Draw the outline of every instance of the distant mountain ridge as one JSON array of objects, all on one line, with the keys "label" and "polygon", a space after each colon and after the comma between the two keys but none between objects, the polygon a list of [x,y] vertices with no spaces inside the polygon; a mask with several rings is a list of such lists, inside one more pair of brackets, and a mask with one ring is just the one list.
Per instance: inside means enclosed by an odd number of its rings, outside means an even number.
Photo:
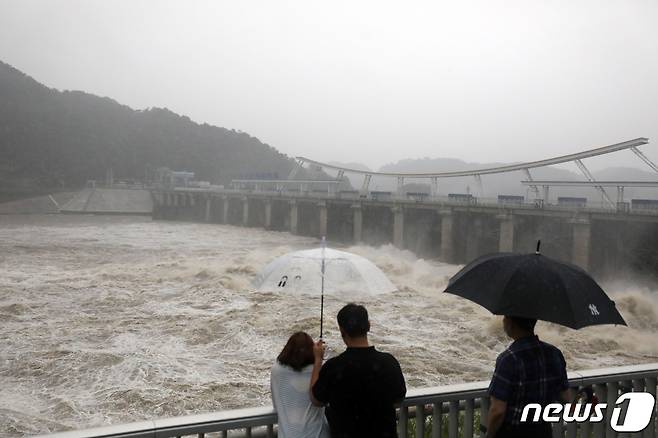
[{"label": "distant mountain ridge", "polygon": [[0,63],[0,190],[21,187],[71,187],[80,186],[90,179],[103,179],[108,169],[112,168],[114,177],[143,179],[147,167],[152,169],[162,166],[195,172],[198,179],[226,185],[232,179],[246,174],[273,173],[285,178],[295,164],[293,160],[272,147],[245,133],[209,125],[196,123],[165,108],[134,110],[107,97],[100,97],[80,91],[60,91],[46,87],[8,64]]}]

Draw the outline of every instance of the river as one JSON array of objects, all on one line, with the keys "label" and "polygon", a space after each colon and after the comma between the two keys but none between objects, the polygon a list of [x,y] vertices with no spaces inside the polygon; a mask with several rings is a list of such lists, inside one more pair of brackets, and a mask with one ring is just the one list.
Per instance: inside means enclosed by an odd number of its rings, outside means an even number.
[{"label": "river", "polygon": [[[292,331],[305,330],[315,337],[319,329],[319,297],[255,292],[250,281],[267,262],[288,251],[317,247],[318,240],[283,233],[218,225],[152,221],[146,217],[38,215],[0,217],[0,436],[41,433],[179,415],[269,404],[269,368]],[[409,388],[488,379],[497,354],[508,344],[497,317],[461,298],[441,293],[448,280],[460,267],[422,259],[389,246],[378,247],[356,246],[339,248],[365,256],[379,266],[399,289],[394,293],[353,299],[368,306],[372,323],[371,340],[380,350],[391,352],[400,360]],[[577,331],[543,323],[538,324],[539,336],[563,349],[570,370],[658,361],[658,286],[638,286],[631,278],[620,278],[604,285],[631,327],[592,327]],[[333,317],[345,301],[329,295],[326,299],[326,340],[333,352],[340,352],[343,346]]]}]

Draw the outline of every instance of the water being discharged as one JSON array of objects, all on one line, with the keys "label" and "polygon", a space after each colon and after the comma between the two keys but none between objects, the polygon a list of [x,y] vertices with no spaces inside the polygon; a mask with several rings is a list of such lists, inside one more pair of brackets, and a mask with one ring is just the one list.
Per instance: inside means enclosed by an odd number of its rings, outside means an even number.
[{"label": "water being discharged", "polygon": [[[274,258],[291,251],[318,247],[318,240],[259,230],[225,226],[151,221],[144,218],[77,216],[0,216],[0,435],[30,434],[233,408],[269,404],[269,367],[292,331],[305,330],[316,338],[319,330],[319,297],[255,291],[250,284],[259,270]],[[458,267],[420,259],[390,246],[377,248],[358,246],[343,249],[364,256],[376,264],[398,288],[396,292],[358,298],[369,310],[372,323],[371,341],[379,348],[397,355],[410,388],[489,378],[496,354],[507,345],[499,320],[478,306],[454,296],[440,293]],[[658,361],[658,301],[656,290],[642,289],[621,278],[617,284],[603,286],[610,292],[630,327],[592,327],[577,331],[540,323],[539,336],[563,349],[570,370]],[[346,298],[325,296],[325,339],[334,352],[343,350],[334,317]]]}]

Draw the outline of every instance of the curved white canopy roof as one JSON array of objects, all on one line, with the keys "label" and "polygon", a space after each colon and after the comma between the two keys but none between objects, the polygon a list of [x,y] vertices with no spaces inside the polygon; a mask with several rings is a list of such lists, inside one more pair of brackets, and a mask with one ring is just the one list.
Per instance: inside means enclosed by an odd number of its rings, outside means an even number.
[{"label": "curved white canopy roof", "polygon": [[[396,287],[391,283],[381,270],[368,260],[363,257],[350,253],[326,248],[325,253],[325,294],[373,295],[395,291]],[[320,294],[321,288],[321,275],[322,249],[313,249],[288,253],[274,260],[266,266],[254,281],[254,285],[259,291],[292,293],[297,294]]]}]

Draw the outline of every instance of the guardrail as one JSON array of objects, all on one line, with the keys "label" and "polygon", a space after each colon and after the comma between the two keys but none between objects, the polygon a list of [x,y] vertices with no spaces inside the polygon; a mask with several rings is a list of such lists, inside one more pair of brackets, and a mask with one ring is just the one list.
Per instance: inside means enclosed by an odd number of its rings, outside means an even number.
[{"label": "guardrail", "polygon": [[[488,381],[468,383],[410,390],[398,411],[398,429],[400,437],[469,438],[480,435],[479,424],[486,421],[489,403],[487,393]],[[161,419],[46,435],[51,438],[155,438],[178,437],[194,435],[200,438],[215,432],[222,438],[237,437],[275,437],[277,417],[271,406]],[[630,391],[646,391],[656,396],[658,373],[658,363],[581,371],[569,373],[569,383],[575,388],[592,387],[600,402],[607,402],[608,406],[613,406],[618,396]],[[609,438],[618,436],[610,425],[610,416],[612,409],[606,409],[606,421],[595,423],[556,423],[553,428],[553,438]],[[642,432],[632,435],[644,438],[656,438],[658,431],[656,420],[656,407],[655,405],[650,425]]]}]

